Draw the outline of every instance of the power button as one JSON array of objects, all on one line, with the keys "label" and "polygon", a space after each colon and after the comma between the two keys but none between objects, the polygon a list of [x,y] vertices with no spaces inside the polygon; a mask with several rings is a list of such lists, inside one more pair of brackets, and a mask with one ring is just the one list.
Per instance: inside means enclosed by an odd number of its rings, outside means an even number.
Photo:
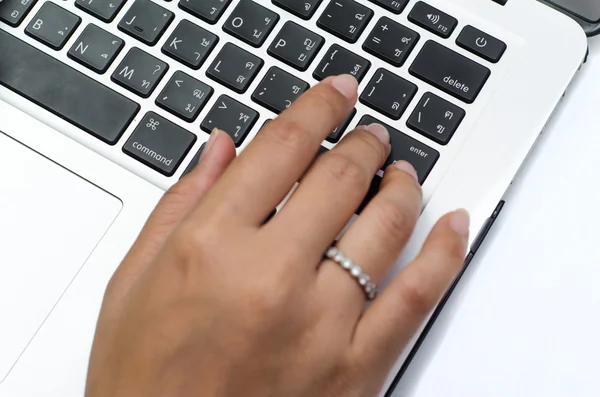
[{"label": "power button", "polygon": [[506,44],[500,40],[472,26],[466,26],[462,31],[457,39],[457,45],[475,54],[492,63],[497,63],[505,52],[506,48]]}]

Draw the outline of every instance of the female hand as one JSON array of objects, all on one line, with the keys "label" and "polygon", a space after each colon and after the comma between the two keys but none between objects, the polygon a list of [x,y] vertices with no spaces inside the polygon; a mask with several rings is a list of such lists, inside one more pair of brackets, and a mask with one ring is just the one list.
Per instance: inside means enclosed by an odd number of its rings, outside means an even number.
[{"label": "female hand", "polygon": [[[337,76],[315,86],[266,127],[236,160],[234,146],[226,133],[214,131],[197,168],[165,194],[107,288],[92,351],[86,393],[87,397],[203,396],[208,397],[368,397],[376,396],[397,356],[458,273],[467,248],[469,216],[462,210],[445,216],[434,227],[419,256],[403,270],[373,304],[365,310],[365,294],[355,279],[337,263],[323,259],[323,255],[359,206],[373,178],[390,153],[389,133],[379,125],[357,128],[334,149],[312,162],[323,139],[342,122],[357,100],[357,82],[350,76]],[[387,167],[379,193],[339,240],[336,246],[364,269],[374,282],[379,282],[402,251],[418,219],[422,203],[421,190],[414,170],[406,161]],[[265,224],[265,219],[302,176],[301,184],[277,216]]]}]

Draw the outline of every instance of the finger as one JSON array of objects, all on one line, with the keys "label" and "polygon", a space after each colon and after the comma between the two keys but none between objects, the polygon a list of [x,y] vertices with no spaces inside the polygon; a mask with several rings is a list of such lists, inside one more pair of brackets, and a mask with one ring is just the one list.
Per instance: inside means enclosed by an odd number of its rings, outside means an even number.
[{"label": "finger", "polygon": [[417,258],[398,274],[387,289],[366,312],[357,325],[353,344],[357,355],[368,364],[388,367],[392,365],[427,316],[441,298],[461,270],[464,261],[468,243],[469,227],[469,217],[467,211],[459,210],[442,218],[432,230]]},{"label": "finger", "polygon": [[[374,124],[357,128],[344,139],[332,150],[320,156],[304,177],[297,189],[271,224],[275,234],[286,233],[297,249],[309,253],[318,259],[347,223],[362,202],[376,173],[384,163],[390,152],[390,136],[382,125]],[[315,264],[321,262],[316,259]]]},{"label": "finger", "polygon": [[204,149],[199,163],[196,168],[166,192],[147,221],[138,238],[130,250],[125,259],[113,277],[113,280],[130,285],[150,262],[162,247],[167,238],[175,227],[198,203],[219,178],[236,156],[235,146],[228,134],[214,129]]},{"label": "finger", "polygon": [[[419,217],[422,205],[422,194],[416,171],[409,163],[403,161],[390,166],[386,169],[379,192],[341,238],[336,245],[343,253],[353,260],[374,283],[379,283],[381,279],[395,262],[412,234]],[[328,295],[325,299],[337,308],[343,302],[347,314],[351,317],[353,322],[360,316],[365,300],[364,292],[353,278],[346,275],[339,265],[330,261],[325,261],[319,273],[319,279]]]},{"label": "finger", "polygon": [[358,84],[355,78],[349,75],[343,75],[325,80],[305,93],[278,117],[266,125],[225,174],[214,190],[207,198],[206,205],[199,209],[194,216],[200,217],[203,211],[211,211],[219,206],[227,214],[246,223],[260,225],[267,216],[285,197],[314,158],[322,141],[332,131],[345,119],[355,104],[357,97]]}]

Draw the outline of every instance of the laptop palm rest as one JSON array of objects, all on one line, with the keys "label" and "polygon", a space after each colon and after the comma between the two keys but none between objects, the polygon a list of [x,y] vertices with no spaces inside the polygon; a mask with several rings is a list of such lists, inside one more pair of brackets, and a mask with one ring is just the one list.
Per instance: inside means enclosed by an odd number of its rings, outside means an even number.
[{"label": "laptop palm rest", "polygon": [[120,200],[0,132],[0,382],[2,382],[19,357],[121,210],[122,204]]}]

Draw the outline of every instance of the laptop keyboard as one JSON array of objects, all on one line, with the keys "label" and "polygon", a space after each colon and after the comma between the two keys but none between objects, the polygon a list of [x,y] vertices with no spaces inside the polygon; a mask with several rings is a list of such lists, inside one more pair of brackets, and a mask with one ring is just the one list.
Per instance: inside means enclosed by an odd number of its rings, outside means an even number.
[{"label": "laptop keyboard", "polygon": [[[180,174],[198,159],[198,150],[215,126],[229,133],[238,147],[244,147],[264,122],[289,107],[306,89],[329,76],[349,72],[361,82],[359,105],[338,128],[329,135],[327,147],[338,142],[355,125],[377,122],[389,126],[393,149],[387,164],[405,159],[414,165],[423,184],[468,116],[470,105],[477,101],[496,64],[500,63],[508,46],[501,40],[421,0],[181,0],[176,4],[161,0],[37,0],[5,0],[0,3],[0,84],[25,97],[167,178]],[[44,45],[33,46],[25,41],[22,32]],[[72,65],[56,54],[64,51]]]}]

